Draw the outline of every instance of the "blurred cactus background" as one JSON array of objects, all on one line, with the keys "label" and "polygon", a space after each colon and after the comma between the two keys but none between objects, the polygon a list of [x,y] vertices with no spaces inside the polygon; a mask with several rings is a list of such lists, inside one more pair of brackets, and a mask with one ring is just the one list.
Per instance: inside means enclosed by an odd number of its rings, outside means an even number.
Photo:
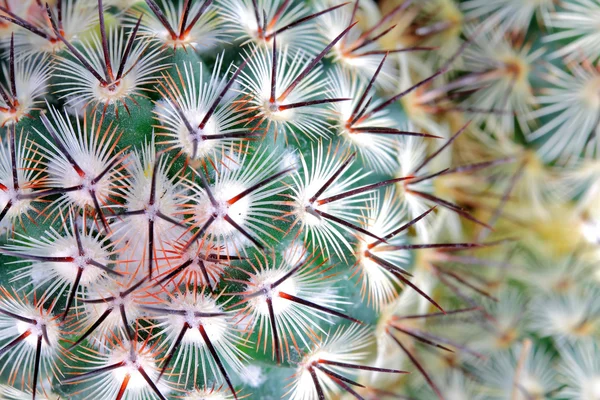
[{"label": "blurred cactus background", "polygon": [[600,139],[600,0],[48,0],[3,0],[0,9],[0,399],[187,400],[278,399],[600,400]]}]

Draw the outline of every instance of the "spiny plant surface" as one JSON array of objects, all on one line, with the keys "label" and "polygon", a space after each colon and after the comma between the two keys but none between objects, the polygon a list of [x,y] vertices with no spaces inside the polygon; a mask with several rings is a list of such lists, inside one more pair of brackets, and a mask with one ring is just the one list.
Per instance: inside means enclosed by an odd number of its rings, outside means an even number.
[{"label": "spiny plant surface", "polygon": [[0,108],[0,399],[195,399],[212,400],[289,398],[293,400],[358,399],[600,399],[597,286],[591,279],[599,235],[597,129],[600,112],[597,21],[600,5],[596,0],[503,0],[356,1],[234,0],[7,0],[0,5],[0,42],[3,60]]}]

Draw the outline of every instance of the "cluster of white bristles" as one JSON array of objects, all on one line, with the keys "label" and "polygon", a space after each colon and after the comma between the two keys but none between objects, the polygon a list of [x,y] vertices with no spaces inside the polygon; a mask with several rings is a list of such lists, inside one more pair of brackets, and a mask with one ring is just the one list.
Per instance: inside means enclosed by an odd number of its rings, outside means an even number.
[{"label": "cluster of white bristles", "polygon": [[[572,0],[559,7],[551,0],[473,0],[383,1],[380,8],[370,0],[144,0],[7,0],[0,5],[0,43],[4,60],[0,98],[0,399],[157,399],[224,400],[281,396],[294,400],[413,398],[526,400],[549,398],[600,399],[600,371],[598,283],[580,285],[600,242],[600,180],[598,126],[600,116],[598,0]],[[574,238],[555,254],[540,256],[551,235],[546,221],[568,208],[570,212],[556,227],[573,226]],[[529,40],[532,21],[554,32],[542,40],[547,47],[567,38],[570,44],[551,51]],[[532,336],[550,338],[552,349],[532,342]],[[540,231],[520,241],[524,226]],[[560,174],[543,163],[569,166]],[[542,260],[557,267],[541,269]]]}]

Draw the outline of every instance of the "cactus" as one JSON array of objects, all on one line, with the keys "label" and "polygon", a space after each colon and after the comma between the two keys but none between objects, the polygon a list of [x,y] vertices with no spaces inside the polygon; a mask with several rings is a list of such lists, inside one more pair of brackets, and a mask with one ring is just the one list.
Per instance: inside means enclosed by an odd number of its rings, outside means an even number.
[{"label": "cactus", "polygon": [[597,168],[598,79],[595,17],[600,10],[598,0],[494,0],[363,1],[313,0],[57,0],[49,2],[9,0],[0,5],[0,40],[3,64],[0,93],[0,399],[292,399],[599,399],[600,375],[598,336],[598,284],[594,279],[598,240]]}]

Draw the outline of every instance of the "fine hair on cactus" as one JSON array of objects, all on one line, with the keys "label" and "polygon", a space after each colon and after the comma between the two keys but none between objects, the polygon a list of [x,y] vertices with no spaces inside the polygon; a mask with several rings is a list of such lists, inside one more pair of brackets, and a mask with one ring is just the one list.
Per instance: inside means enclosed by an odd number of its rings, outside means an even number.
[{"label": "fine hair on cactus", "polygon": [[600,0],[5,0],[0,7],[0,400],[89,400],[388,399],[427,400],[600,400],[600,394],[600,145],[597,137],[600,118]]}]

